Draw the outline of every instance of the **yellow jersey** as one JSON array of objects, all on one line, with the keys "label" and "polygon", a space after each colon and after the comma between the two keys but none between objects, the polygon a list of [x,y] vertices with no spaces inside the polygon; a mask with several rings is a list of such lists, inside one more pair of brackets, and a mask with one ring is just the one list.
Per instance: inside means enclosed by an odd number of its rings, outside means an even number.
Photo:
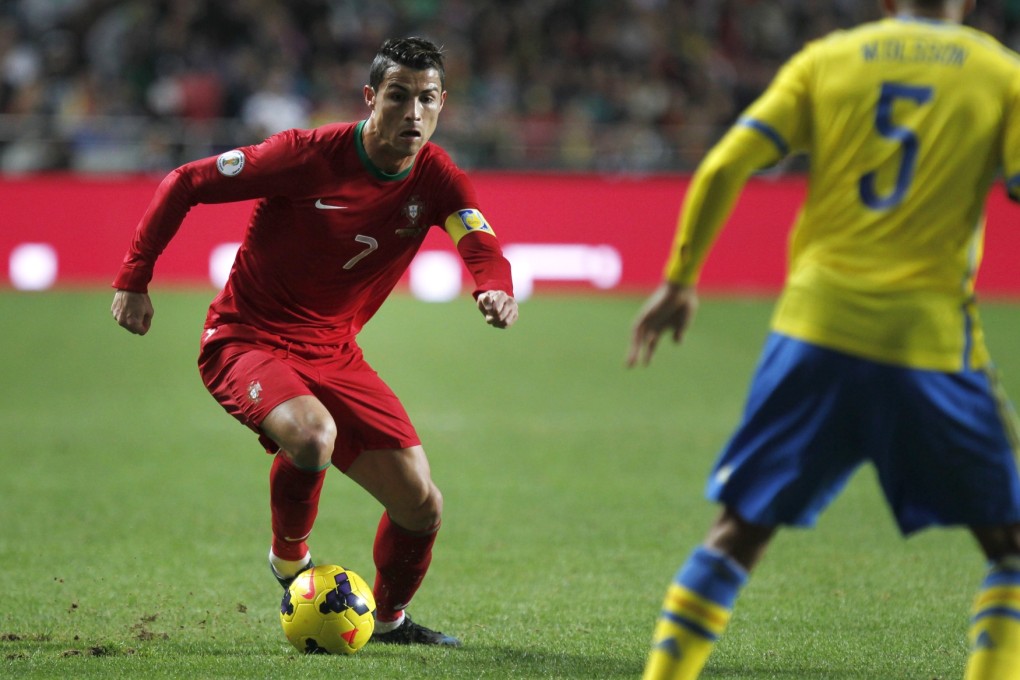
[{"label": "yellow jersey", "polygon": [[989,360],[974,302],[974,280],[982,254],[985,198],[998,174],[1003,172],[1011,195],[1020,197],[1020,58],[985,33],[951,22],[896,17],[833,33],[808,45],[783,66],[775,79],[699,166],[687,195],[666,277],[677,283],[694,284],[710,245],[749,175],[793,152],[807,152],[810,164],[807,195],[789,237],[787,280],[771,321],[774,331],[868,359],[923,369],[948,371],[981,367]]}]

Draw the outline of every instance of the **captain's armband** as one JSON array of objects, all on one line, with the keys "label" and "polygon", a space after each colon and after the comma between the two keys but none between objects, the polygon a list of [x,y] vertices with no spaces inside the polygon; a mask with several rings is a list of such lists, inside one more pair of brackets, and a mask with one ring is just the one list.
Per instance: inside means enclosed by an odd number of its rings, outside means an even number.
[{"label": "captain's armband", "polygon": [[495,232],[487,222],[481,212],[476,209],[463,209],[452,214],[446,219],[444,227],[452,239],[455,245],[467,234],[471,232],[484,232],[495,237]]}]

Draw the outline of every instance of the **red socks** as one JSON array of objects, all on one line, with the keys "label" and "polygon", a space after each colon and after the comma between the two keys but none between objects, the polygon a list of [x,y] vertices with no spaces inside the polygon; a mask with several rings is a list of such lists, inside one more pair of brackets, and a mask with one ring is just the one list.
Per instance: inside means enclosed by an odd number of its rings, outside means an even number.
[{"label": "red socks", "polygon": [[424,578],[432,559],[432,548],[439,528],[438,524],[423,535],[412,533],[391,522],[388,515],[384,512],[380,521],[374,544],[374,557],[377,573],[373,590],[377,605],[377,618],[381,621],[394,621],[408,604]]},{"label": "red socks", "polygon": [[[439,528],[438,524],[423,534],[410,532],[393,523],[384,511],[378,527],[373,552],[377,572],[373,591],[377,604],[377,618],[381,621],[395,621],[410,601],[422,582],[431,562],[433,545]],[[306,541],[316,518],[319,499],[326,472],[304,470],[295,466],[285,454],[276,454],[270,473],[270,497],[273,536],[272,553],[283,560],[296,561],[304,559],[308,552]]]},{"label": "red socks", "polygon": [[270,497],[272,530],[273,536],[272,551],[279,558],[295,561],[303,559],[308,552],[306,540],[311,531],[317,514],[319,499],[325,476],[326,470],[314,471],[301,469],[294,465],[283,452],[276,454],[270,473]]}]

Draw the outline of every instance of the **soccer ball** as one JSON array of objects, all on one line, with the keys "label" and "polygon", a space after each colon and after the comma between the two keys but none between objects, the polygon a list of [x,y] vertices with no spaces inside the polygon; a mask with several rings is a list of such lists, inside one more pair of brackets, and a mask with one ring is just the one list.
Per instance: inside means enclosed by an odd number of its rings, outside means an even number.
[{"label": "soccer ball", "polygon": [[336,565],[314,566],[297,576],[284,595],[281,604],[280,620],[285,636],[295,648],[304,653],[337,654],[353,654],[365,645],[374,632],[376,609],[375,599],[367,583],[356,573]]}]

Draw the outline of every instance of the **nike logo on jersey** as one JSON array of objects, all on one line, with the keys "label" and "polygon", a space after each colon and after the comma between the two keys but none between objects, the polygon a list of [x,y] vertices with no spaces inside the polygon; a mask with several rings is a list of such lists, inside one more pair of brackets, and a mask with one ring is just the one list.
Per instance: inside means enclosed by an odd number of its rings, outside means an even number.
[{"label": "nike logo on jersey", "polygon": [[318,199],[315,204],[315,208],[326,210],[336,210],[347,209],[347,206],[341,206],[328,204],[323,202],[322,199]]}]

